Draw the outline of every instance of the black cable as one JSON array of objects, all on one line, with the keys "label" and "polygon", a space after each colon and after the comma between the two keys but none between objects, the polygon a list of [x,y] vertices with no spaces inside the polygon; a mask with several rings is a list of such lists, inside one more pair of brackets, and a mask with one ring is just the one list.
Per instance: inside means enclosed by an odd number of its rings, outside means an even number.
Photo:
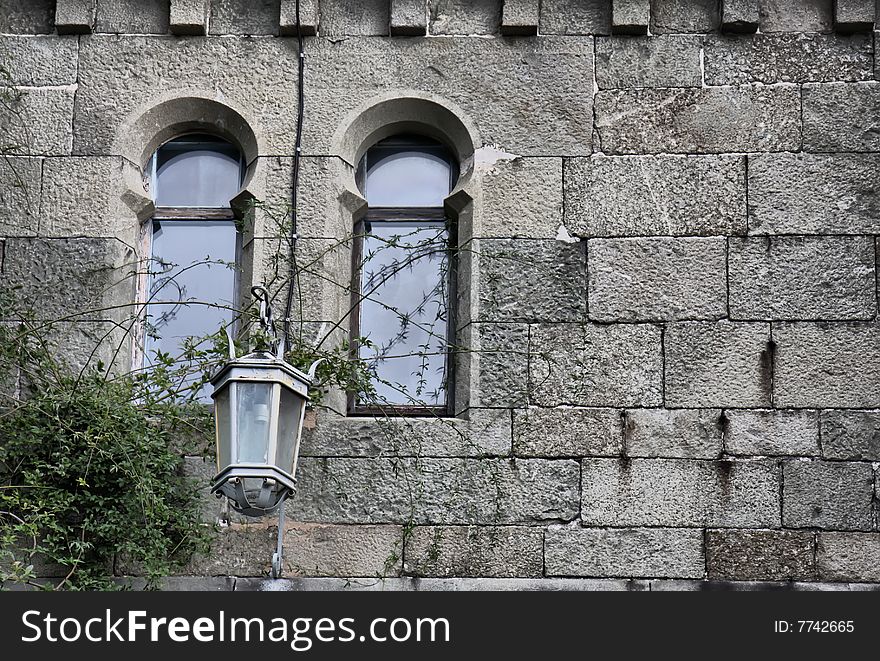
[{"label": "black cable", "polygon": [[[298,43],[298,108],[296,134],[292,173],[290,250],[288,287],[285,306],[283,333],[283,352],[289,350],[291,344],[289,340],[294,288],[296,284],[301,307],[302,305],[302,294],[298,277],[295,251],[298,238],[298,187],[303,126],[304,120],[304,83],[305,55],[300,13],[300,0],[296,0],[295,10],[296,18],[296,31]],[[300,323],[302,315],[300,309]]]}]

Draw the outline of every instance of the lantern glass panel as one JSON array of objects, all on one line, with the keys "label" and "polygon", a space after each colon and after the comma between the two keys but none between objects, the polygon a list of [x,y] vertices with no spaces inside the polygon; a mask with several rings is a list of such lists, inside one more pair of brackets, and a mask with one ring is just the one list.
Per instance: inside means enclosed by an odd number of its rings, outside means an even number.
[{"label": "lantern glass panel", "polygon": [[305,404],[305,398],[286,388],[282,388],[281,395],[280,418],[278,441],[278,467],[293,475],[296,448]]},{"label": "lantern glass panel", "polygon": [[271,411],[273,383],[237,383],[238,459],[238,463],[255,463],[264,464],[268,463],[268,452],[272,418]]},{"label": "lantern glass panel", "polygon": [[231,394],[234,388],[234,384],[225,388],[218,393],[214,399],[215,403],[215,422],[217,430],[218,452],[218,468],[221,470],[232,463],[231,414],[230,400]]}]

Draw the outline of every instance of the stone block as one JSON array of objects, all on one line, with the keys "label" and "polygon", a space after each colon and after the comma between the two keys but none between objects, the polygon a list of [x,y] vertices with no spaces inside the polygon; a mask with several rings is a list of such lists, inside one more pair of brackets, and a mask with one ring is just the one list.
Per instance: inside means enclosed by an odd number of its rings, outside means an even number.
[{"label": "stone block", "polygon": [[651,0],[651,33],[656,35],[671,33],[705,33],[717,30],[720,22],[719,7],[719,0]]},{"label": "stone block", "polygon": [[880,411],[857,411],[827,410],[820,413],[820,425],[822,456],[830,459],[880,461]]},{"label": "stone block", "polygon": [[284,541],[284,575],[289,577],[304,576],[373,577],[397,576],[400,572],[403,530],[400,526],[350,525],[329,525],[309,523],[288,523],[285,528]]},{"label": "stone block", "polygon": [[55,0],[2,0],[0,7],[0,34],[44,34],[53,32],[54,28],[55,8],[56,4]]},{"label": "stone block", "polygon": [[749,157],[749,217],[750,233],[757,234],[845,234],[856,233],[873,234],[880,230],[880,159],[877,154],[801,154],[768,154]]},{"label": "stone block", "polygon": [[834,29],[838,32],[846,33],[872,30],[875,22],[876,4],[868,0],[835,0],[833,8]]},{"label": "stone block", "polygon": [[55,26],[58,34],[80,34],[93,32],[96,21],[96,0],[57,0],[55,12]]},{"label": "stone block", "polygon": [[832,3],[827,0],[799,0],[795,2],[788,0],[760,0],[760,28],[762,32],[830,32],[833,26],[832,11]]},{"label": "stone block", "polygon": [[629,34],[640,35],[647,34],[650,15],[650,0],[612,0],[612,32],[616,34]]},{"label": "stone block", "polygon": [[583,459],[582,464],[582,523],[588,526],[728,527],[759,528],[780,526],[779,468],[775,461],[718,461],[671,459]]},{"label": "stone block", "polygon": [[820,575],[824,580],[843,581],[863,581],[880,582],[880,564],[876,561],[880,553],[880,533],[820,532],[818,536],[817,564]]},{"label": "stone block", "polygon": [[729,258],[730,316],[734,319],[789,319],[856,320],[873,318],[877,312],[874,237],[794,237],[768,236],[753,238],[729,238]]},{"label": "stone block", "polygon": [[38,233],[39,226],[39,214],[41,187],[42,159],[27,157],[0,156],[0,236],[32,236]]},{"label": "stone block", "polygon": [[596,78],[600,89],[651,87],[700,87],[702,83],[700,53],[703,40],[699,37],[675,35],[654,37],[620,37],[600,38],[596,39]]},{"label": "stone block", "polygon": [[298,469],[299,490],[290,508],[293,519],[308,522],[339,523],[486,524],[529,524],[551,521],[568,521],[577,516],[580,471],[576,461],[566,460],[520,459],[516,460],[490,459],[485,460],[424,458],[410,459],[323,459],[303,458]]},{"label": "stone block", "polygon": [[529,378],[531,401],[540,406],[572,405],[577,406],[656,406],[661,403],[662,383],[661,332],[657,326],[646,324],[559,324],[555,325],[536,325],[531,327]]},{"label": "stone block", "polygon": [[708,459],[719,458],[722,450],[722,430],[721,411],[713,409],[631,409],[625,411],[622,420],[624,427],[624,455],[628,457],[648,457]]},{"label": "stone block", "polygon": [[469,397],[472,406],[496,407],[516,407],[528,405],[529,327],[525,324],[503,323],[480,323],[469,325],[470,340],[463,343],[469,354],[471,378]]},{"label": "stone block", "polygon": [[0,106],[0,152],[18,155],[65,155],[70,153],[72,142],[72,123],[74,100],[76,86],[19,89],[13,88],[12,97]]},{"label": "stone block", "polygon": [[841,36],[832,34],[772,33],[733,37],[729,36],[707,37],[704,46],[705,77],[707,85],[739,85],[751,83],[770,84],[784,82],[802,83],[806,82],[863,81],[873,79],[873,47],[870,35]]},{"label": "stone block", "polygon": [[880,151],[880,82],[858,82],[854,83],[812,83],[803,85],[803,148],[808,151],[849,152]]},{"label": "stone block", "polygon": [[701,530],[658,528],[640,528],[594,529],[554,526],[547,529],[545,543],[546,575],[551,576],[640,577],[656,577],[701,578],[704,572],[703,535]]},{"label": "stone block", "polygon": [[426,2],[422,0],[391,0],[391,9],[390,32],[391,36],[425,36],[427,28],[427,21]]},{"label": "stone block", "polygon": [[535,0],[504,0],[502,9],[501,30],[502,35],[535,35],[538,31],[540,15],[540,2]]},{"label": "stone block", "polygon": [[498,34],[502,13],[502,0],[428,0],[429,24],[429,33],[433,35],[455,35]]},{"label": "stone block", "polygon": [[758,530],[709,530],[706,534],[706,565],[708,578],[726,580],[811,580],[816,578],[815,545],[814,533],[806,531]]},{"label": "stone block", "polygon": [[746,33],[756,32],[759,24],[759,0],[722,0],[721,7],[721,30],[725,32]]},{"label": "stone block", "polygon": [[783,462],[783,494],[782,522],[787,527],[811,527],[836,530],[873,530],[872,500],[873,496],[873,470],[870,464],[864,463],[792,460]]},{"label": "stone block", "polygon": [[9,77],[3,84],[27,86],[62,86],[76,83],[78,40],[74,37],[56,37],[11,35],[0,37],[0,61]]},{"label": "stone block", "polygon": [[470,408],[468,419],[457,418],[355,417],[344,417],[322,412],[313,427],[304,429],[300,452],[302,456],[346,456],[350,457],[411,456],[461,457],[468,456],[507,456],[511,448],[511,424],[510,411],[504,410]]},{"label": "stone block", "polygon": [[599,579],[541,578],[537,579],[519,578],[468,578],[458,579],[426,578],[418,581],[419,591],[464,591],[468,592],[481,591],[551,592],[638,591],[648,589],[636,581],[613,579]]},{"label": "stone block", "polygon": [[880,407],[880,329],[873,323],[803,323],[775,324],[773,334],[776,345],[774,380],[774,405],[781,407],[810,407],[871,408]]},{"label": "stone block", "polygon": [[612,9],[612,3],[605,0],[541,0],[540,7],[540,34],[545,35],[557,34],[570,35],[589,35],[596,34],[607,35],[611,33]]},{"label": "stone block", "polygon": [[714,235],[746,234],[746,158],[739,156],[662,156],[645,156],[576,158],[565,160],[564,175],[565,225],[572,233],[583,236]]},{"label": "stone block", "polygon": [[817,411],[799,410],[726,410],[725,452],[735,455],[788,455],[817,456],[819,452],[819,416]]},{"label": "stone block", "polygon": [[205,35],[207,26],[210,7],[210,0],[171,0],[169,29],[173,34],[182,35]]},{"label": "stone block", "polygon": [[666,405],[676,407],[759,407],[770,405],[771,358],[768,346],[770,339],[770,324],[752,323],[734,323],[722,321],[717,323],[696,322],[672,324],[667,327],[665,338],[666,364],[665,381]]},{"label": "stone block", "polygon": [[[319,23],[319,0],[300,0],[299,4],[300,14],[300,33],[304,36],[312,36],[316,34]],[[281,0],[280,4],[279,27],[280,36],[297,36],[296,0]]]},{"label": "stone block", "polygon": [[13,293],[13,311],[32,309],[39,319],[58,319],[69,316],[74,321],[121,320],[134,314],[134,255],[130,248],[115,239],[74,238],[70,239],[46,239],[8,238],[5,244],[2,287]]},{"label": "stone block", "polygon": [[497,238],[516,237],[550,239],[554,238],[563,222],[563,160],[559,158],[517,158],[510,160],[500,160],[481,170],[481,188],[483,203],[478,227],[474,228],[474,236]]},{"label": "stone block", "polygon": [[96,32],[103,33],[132,34],[165,34],[169,32],[170,10],[170,0],[97,0]]},{"label": "stone block", "polygon": [[745,151],[783,151],[800,149],[801,139],[799,89],[793,85],[777,85],[772,87],[757,86],[660,89],[639,89],[600,91],[595,96],[596,127],[598,131],[602,150],[610,154],[643,153],[711,153]]},{"label": "stone block", "polygon": [[209,33],[213,35],[277,35],[279,31],[280,4],[281,0],[211,0],[209,26]]},{"label": "stone block", "polygon": [[320,33],[324,36],[384,36],[389,34],[390,14],[389,0],[320,0]]},{"label": "stone block", "polygon": [[543,576],[543,531],[540,527],[430,526],[416,526],[406,540],[404,572],[411,575],[429,577],[531,577],[538,578]]},{"label": "stone block", "polygon": [[479,321],[580,321],[586,318],[587,297],[586,278],[586,252],[582,242],[568,243],[552,240],[510,239],[482,239],[472,242],[479,262]]},{"label": "stone block", "polygon": [[530,457],[557,457],[618,456],[622,454],[622,419],[619,409],[608,409],[566,408],[531,408],[513,411],[513,452],[515,456]]},{"label": "stone block", "polygon": [[666,321],[723,318],[727,313],[726,243],[723,237],[713,238],[645,238],[591,239],[588,244],[588,257],[589,316],[594,321]]},{"label": "stone block", "polygon": [[[247,523],[232,523],[227,527],[219,529],[212,539],[210,547],[206,553],[195,555],[181,571],[184,575],[207,576],[227,575],[242,576],[267,576],[271,568],[271,560],[277,541],[277,526],[265,520],[252,520]],[[137,568],[117,561],[117,572],[128,575],[135,575],[142,572]],[[286,554],[284,558],[287,562],[289,550],[285,549]]]},{"label": "stone block", "polygon": [[592,153],[593,46],[591,40],[548,37],[537,39],[488,39],[466,38],[422,39],[349,39],[342,42],[320,39],[310,44],[306,89],[311,119],[307,124],[303,147],[308,154],[331,154],[333,133],[356,109],[383,90],[418,90],[439,96],[458,105],[475,124],[484,145],[494,145],[503,151],[523,156],[583,155]]}]

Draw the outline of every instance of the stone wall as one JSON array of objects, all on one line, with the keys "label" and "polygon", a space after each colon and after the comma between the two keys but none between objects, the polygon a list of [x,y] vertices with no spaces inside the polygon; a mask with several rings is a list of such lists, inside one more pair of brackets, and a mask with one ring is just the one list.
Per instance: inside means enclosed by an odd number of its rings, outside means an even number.
[{"label": "stone wall", "polygon": [[[365,137],[352,128],[367,109],[395,98],[415,99],[401,113],[442,106],[459,120],[465,137],[458,214],[462,247],[458,341],[473,351],[456,364],[456,418],[364,420],[320,412],[307,430],[286,537],[286,576],[389,578],[392,588],[411,585],[398,577],[433,579],[529,579],[521,587],[574,587],[570,579],[647,579],[632,585],[684,588],[708,581],[879,583],[880,344],[876,267],[880,215],[880,84],[875,66],[874,0],[390,0],[302,0],[306,35],[306,116],[301,201],[304,252],[343,237],[363,201],[352,187],[352,159]],[[297,59],[292,0],[0,0],[0,57],[22,94],[14,114],[0,109],[0,134],[18,147],[0,162],[1,281],[26,301],[39,289],[45,310],[78,310],[131,302],[134,288],[107,288],[112,273],[140,254],[141,224],[152,212],[139,175],[151,151],[179,125],[216,126],[250,147],[247,191],[261,200],[286,199],[295,137]],[[218,532],[215,550],[188,567],[189,576],[265,577],[275,543],[275,522],[234,519]],[[347,293],[327,280],[348,277],[348,255],[325,256],[306,309],[306,322],[334,323],[347,305]],[[265,219],[256,217],[245,245],[246,275],[258,280],[275,235]],[[83,344],[111,314],[72,321],[66,341]],[[186,464],[206,485],[214,464],[193,455]],[[205,493],[205,520],[215,520],[219,504]],[[587,587],[626,587],[626,581],[593,581]]]}]

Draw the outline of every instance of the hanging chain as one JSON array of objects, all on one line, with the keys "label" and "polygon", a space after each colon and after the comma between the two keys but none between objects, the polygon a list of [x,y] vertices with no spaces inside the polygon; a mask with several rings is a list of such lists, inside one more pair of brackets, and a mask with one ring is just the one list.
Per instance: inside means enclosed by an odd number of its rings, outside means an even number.
[{"label": "hanging chain", "polygon": [[251,291],[252,295],[259,304],[259,317],[261,329],[266,337],[271,338],[271,346],[272,352],[276,352],[278,347],[278,336],[268,292],[263,286],[252,286]]}]

